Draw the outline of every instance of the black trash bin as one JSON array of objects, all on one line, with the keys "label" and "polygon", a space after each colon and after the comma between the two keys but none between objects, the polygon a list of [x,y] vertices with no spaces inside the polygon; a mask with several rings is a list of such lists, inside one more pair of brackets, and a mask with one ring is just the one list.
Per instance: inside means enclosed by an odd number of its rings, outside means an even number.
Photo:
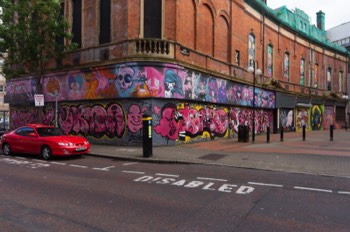
[{"label": "black trash bin", "polygon": [[239,125],[238,128],[238,142],[249,142],[249,127],[245,125]]}]

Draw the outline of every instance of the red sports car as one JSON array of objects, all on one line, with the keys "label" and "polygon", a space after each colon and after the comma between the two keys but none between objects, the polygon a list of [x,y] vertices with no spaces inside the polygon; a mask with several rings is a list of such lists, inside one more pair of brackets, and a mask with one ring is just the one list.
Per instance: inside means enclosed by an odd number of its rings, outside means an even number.
[{"label": "red sports car", "polygon": [[37,124],[29,124],[6,133],[1,137],[1,145],[4,155],[10,155],[14,153],[31,154],[35,154],[39,155],[46,160],[51,159],[55,156],[62,156],[81,155],[89,153],[90,148],[90,144],[86,138],[79,136],[67,135],[59,128],[52,126]]}]

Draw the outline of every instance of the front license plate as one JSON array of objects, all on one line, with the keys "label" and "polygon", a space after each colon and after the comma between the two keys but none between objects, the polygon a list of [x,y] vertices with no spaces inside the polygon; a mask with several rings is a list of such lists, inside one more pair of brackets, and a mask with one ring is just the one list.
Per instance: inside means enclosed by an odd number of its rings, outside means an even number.
[{"label": "front license plate", "polygon": [[83,146],[82,147],[78,147],[77,146],[76,151],[83,151],[87,149],[87,147]]}]

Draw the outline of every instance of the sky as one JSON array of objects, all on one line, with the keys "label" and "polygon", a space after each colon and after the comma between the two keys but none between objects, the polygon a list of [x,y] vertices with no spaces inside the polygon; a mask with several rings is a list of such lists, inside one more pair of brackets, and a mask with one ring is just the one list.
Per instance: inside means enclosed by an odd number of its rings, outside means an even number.
[{"label": "sky", "polygon": [[270,8],[275,9],[281,6],[286,5],[288,9],[292,10],[296,8],[303,10],[307,14],[308,14],[311,19],[311,24],[316,25],[316,13],[321,10],[325,13],[325,28],[326,30],[350,21],[350,12],[349,14],[350,6],[350,0],[267,0],[267,4]]}]

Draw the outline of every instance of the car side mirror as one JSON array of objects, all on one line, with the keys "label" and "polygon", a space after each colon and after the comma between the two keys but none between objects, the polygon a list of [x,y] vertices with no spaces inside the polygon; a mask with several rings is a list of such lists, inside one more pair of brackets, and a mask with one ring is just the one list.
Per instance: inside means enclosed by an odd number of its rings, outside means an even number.
[{"label": "car side mirror", "polygon": [[27,135],[30,137],[38,137],[37,134],[36,134],[32,132]]}]

